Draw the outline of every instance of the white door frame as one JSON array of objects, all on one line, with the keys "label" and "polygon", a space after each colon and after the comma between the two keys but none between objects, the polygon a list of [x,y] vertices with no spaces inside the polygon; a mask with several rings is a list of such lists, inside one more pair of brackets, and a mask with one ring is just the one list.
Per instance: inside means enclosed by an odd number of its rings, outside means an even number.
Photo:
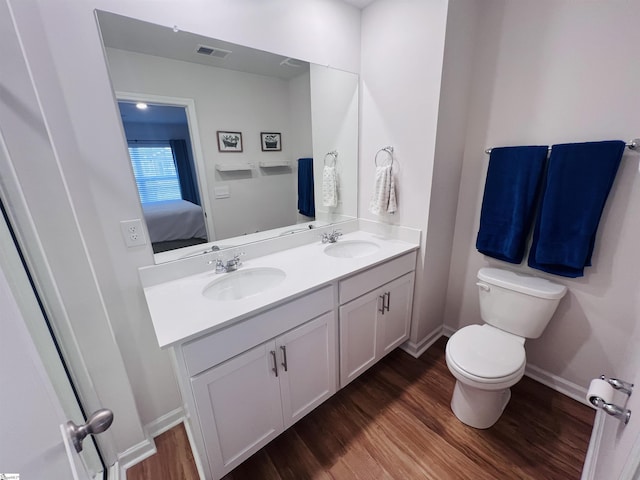
[{"label": "white door frame", "polygon": [[[5,146],[0,149],[0,189],[10,220],[41,299],[48,314],[84,406],[91,412],[107,406],[115,411],[115,419],[111,429],[97,439],[106,464],[110,466],[123,461],[134,444],[150,454],[155,451],[153,442],[145,435],[136,406],[133,392],[112,326],[93,260],[89,253],[87,237],[79,222],[79,206],[86,212],[93,209],[89,196],[72,197],[71,180],[78,180],[83,166],[75,132],[69,126],[69,113],[51,54],[40,12],[39,0],[0,0],[0,43],[3,47],[3,66],[0,70],[0,133]],[[82,419],[72,419],[78,425]]]},{"label": "white door frame", "polygon": [[[121,100],[181,107],[185,108],[187,119],[193,156],[196,169],[198,184],[203,211],[205,215],[205,223],[207,231],[208,242],[212,242],[216,240],[213,215],[213,206],[210,198],[208,185],[206,168],[200,138],[197,120],[195,101],[191,98],[173,97],[132,92],[116,91],[115,94],[117,102]],[[123,137],[126,146],[126,136],[123,129]]]},{"label": "white door frame", "polygon": [[0,381],[3,389],[0,416],[1,429],[4,433],[0,437],[0,463],[5,473],[15,473],[34,478],[72,478],[76,480],[88,480],[102,477],[104,472],[99,458],[88,438],[81,457],[72,447],[64,427],[70,414],[82,420],[82,416],[41,313],[37,308],[36,299],[21,263],[4,219],[0,215],[0,332]]},{"label": "white door frame", "polygon": [[636,439],[633,447],[626,463],[621,474],[620,480],[636,480],[640,479],[640,434]]}]

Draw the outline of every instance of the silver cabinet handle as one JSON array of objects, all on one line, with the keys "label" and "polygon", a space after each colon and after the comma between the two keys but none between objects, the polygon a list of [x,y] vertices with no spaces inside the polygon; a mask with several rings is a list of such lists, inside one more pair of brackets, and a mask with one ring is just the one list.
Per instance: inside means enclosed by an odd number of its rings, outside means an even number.
[{"label": "silver cabinet handle", "polygon": [[385,295],[387,294],[382,294],[384,295],[379,295],[379,297],[382,301],[382,306],[378,311],[384,315],[385,309]]},{"label": "silver cabinet handle", "polygon": [[386,298],[386,311],[388,312],[390,308],[390,292],[387,292],[384,294]]},{"label": "silver cabinet handle", "polygon": [[286,347],[286,346],[280,346],[281,351],[282,349],[283,357],[283,363],[281,364],[283,367],[285,372],[289,371],[288,370],[287,362]]},{"label": "silver cabinet handle", "polygon": [[272,370],[275,374],[276,377],[278,377],[278,372],[276,356],[276,353],[273,349],[270,353],[272,357],[274,366],[272,369]]}]

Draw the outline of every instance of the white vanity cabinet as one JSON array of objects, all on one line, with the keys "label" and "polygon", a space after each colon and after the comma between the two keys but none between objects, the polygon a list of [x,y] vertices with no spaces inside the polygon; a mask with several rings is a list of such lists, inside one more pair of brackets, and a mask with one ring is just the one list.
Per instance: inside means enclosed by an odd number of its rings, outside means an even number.
[{"label": "white vanity cabinet", "polygon": [[[332,298],[332,287],[327,288],[249,319],[218,333],[184,346],[182,350],[186,370],[194,373],[207,366],[202,357],[209,357],[210,368],[190,376],[188,396],[195,407],[194,416],[202,436],[201,459],[209,464],[212,478],[220,478],[332,395],[337,389],[336,321],[333,304],[322,301]],[[234,348],[232,338],[237,335],[239,342],[250,331],[254,332],[262,328],[265,332],[272,331],[274,320],[278,323],[296,322],[301,324],[221,362],[220,350]],[[319,309],[330,310],[311,320],[307,319],[316,315]]]},{"label": "white vanity cabinet", "polygon": [[202,295],[203,289],[216,278],[212,272],[200,272],[177,279],[171,279],[173,265],[160,266],[144,275],[151,284],[144,290],[160,346],[171,346],[188,422],[188,430],[199,472],[205,480],[218,480],[335,393],[339,386],[344,386],[409,338],[417,244],[366,233],[353,232],[350,239],[378,244],[380,249],[362,257],[332,257],[325,253],[326,246],[316,243],[285,252],[250,259],[252,268],[277,266],[286,272],[286,278],[277,288],[239,300],[213,300]]},{"label": "white vanity cabinet", "polygon": [[406,341],[409,337],[413,295],[415,262],[416,253],[412,252],[342,281],[339,286],[340,298],[339,318],[340,344],[340,380],[341,388],[345,386],[391,351]]}]

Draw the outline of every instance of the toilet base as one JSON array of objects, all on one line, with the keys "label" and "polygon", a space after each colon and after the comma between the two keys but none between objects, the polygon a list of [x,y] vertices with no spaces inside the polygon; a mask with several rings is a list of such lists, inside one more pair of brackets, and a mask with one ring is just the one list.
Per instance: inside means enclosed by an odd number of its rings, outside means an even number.
[{"label": "toilet base", "polygon": [[502,414],[511,397],[511,393],[510,388],[498,390],[482,390],[464,384],[457,380],[451,402],[451,408],[453,412],[460,421],[472,427],[480,429],[487,429],[494,425],[498,420]]}]

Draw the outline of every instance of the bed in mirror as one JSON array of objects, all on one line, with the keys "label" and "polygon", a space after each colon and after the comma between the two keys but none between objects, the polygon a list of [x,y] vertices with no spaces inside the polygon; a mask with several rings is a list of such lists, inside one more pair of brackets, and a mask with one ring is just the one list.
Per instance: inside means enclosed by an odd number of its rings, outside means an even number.
[{"label": "bed in mirror", "polygon": [[[297,232],[357,217],[357,186],[358,78],[356,74],[327,67],[98,10],[97,16],[114,93],[121,115],[123,129],[145,219],[157,262],[172,260],[193,252],[222,249]],[[326,168],[332,169],[333,182],[322,184]],[[327,197],[327,187],[335,189]]]}]

